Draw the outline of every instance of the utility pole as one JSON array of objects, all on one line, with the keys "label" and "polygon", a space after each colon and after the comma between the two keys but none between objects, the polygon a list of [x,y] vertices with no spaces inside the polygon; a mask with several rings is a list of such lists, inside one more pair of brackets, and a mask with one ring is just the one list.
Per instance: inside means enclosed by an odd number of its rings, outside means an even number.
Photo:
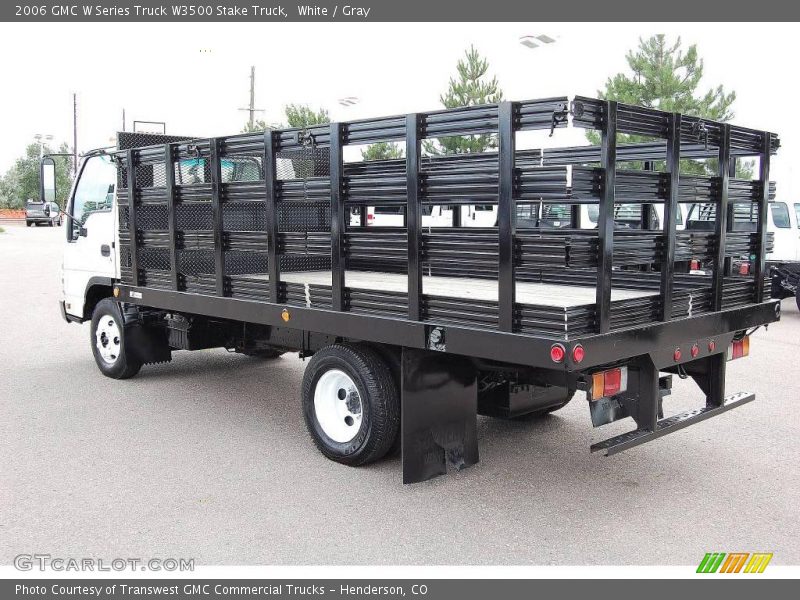
[{"label": "utility pole", "polygon": [[255,109],[255,94],[254,89],[255,71],[255,67],[251,65],[250,76],[250,81],[249,108],[240,108],[240,110],[249,112],[249,129],[251,132],[254,128],[255,122],[255,112],[263,112],[263,109]]},{"label": "utility pole", "polygon": [[73,175],[75,176],[77,173],[78,156],[77,145],[77,94],[73,92],[73,166]]},{"label": "utility pole", "polygon": [[124,107],[122,110],[122,131],[125,132],[126,130],[126,112]]}]

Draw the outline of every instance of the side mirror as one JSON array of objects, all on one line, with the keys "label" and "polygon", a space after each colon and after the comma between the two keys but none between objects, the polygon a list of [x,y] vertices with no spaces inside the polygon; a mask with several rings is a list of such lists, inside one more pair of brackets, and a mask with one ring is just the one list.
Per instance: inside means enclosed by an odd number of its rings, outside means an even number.
[{"label": "side mirror", "polygon": [[40,200],[45,203],[56,202],[56,176],[55,161],[50,157],[44,157],[40,162]]}]

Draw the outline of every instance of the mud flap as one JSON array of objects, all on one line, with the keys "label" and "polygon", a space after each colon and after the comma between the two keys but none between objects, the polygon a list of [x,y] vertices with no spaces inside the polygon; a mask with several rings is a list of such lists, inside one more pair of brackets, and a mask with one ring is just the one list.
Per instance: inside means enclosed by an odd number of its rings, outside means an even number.
[{"label": "mud flap", "polygon": [[402,352],[401,385],[401,429],[403,484],[420,482],[447,473],[448,467],[459,470],[475,464],[479,461],[477,439],[477,370],[468,359],[438,352],[404,348]]}]

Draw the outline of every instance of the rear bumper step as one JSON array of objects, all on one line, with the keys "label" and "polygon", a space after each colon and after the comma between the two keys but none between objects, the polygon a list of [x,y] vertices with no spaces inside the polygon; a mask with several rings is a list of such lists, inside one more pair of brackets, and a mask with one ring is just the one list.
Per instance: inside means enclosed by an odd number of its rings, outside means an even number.
[{"label": "rear bumper step", "polygon": [[594,444],[590,448],[591,452],[606,450],[606,457],[615,454],[656,439],[684,428],[693,424],[710,418],[755,400],[755,393],[740,392],[726,397],[723,406],[709,406],[675,415],[658,421],[655,431],[648,431],[639,429],[616,436]]}]

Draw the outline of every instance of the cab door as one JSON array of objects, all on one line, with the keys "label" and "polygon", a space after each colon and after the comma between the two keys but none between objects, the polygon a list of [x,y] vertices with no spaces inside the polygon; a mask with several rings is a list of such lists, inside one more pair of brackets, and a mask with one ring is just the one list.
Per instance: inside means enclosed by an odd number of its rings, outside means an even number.
[{"label": "cab door", "polygon": [[97,155],[84,161],[69,202],[66,232],[67,241],[63,259],[63,293],[67,313],[84,318],[83,310],[86,290],[92,278],[101,278],[105,281],[118,279],[117,216],[115,197],[117,170],[115,165],[107,155]]},{"label": "cab door", "polygon": [[794,203],[793,206],[794,210],[795,222],[795,227],[797,235],[796,252],[796,260],[800,261],[800,203]]},{"label": "cab door", "polygon": [[767,231],[774,233],[774,245],[773,252],[768,255],[767,259],[774,261],[793,261],[797,259],[798,231],[792,224],[788,205],[784,202],[775,201],[769,203],[767,226]]}]

